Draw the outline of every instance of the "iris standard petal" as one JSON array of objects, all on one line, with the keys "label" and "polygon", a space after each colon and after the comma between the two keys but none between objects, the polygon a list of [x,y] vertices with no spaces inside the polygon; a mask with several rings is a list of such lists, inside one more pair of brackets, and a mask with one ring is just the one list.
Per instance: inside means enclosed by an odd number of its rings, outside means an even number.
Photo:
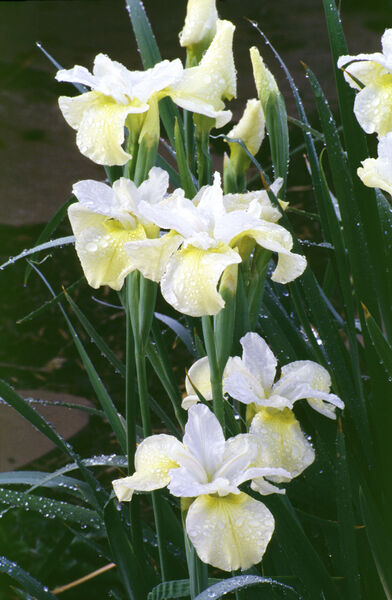
[{"label": "iris standard petal", "polygon": [[260,380],[252,375],[246,368],[240,357],[230,357],[227,362],[224,380],[224,390],[233,398],[245,404],[258,404],[264,400],[265,396]]},{"label": "iris standard petal", "polygon": [[186,529],[189,537],[198,555],[202,561],[222,570],[229,571],[234,571],[238,569],[247,569],[260,562],[274,530],[274,518],[265,505],[243,493],[236,495],[231,494],[223,497],[201,496],[191,504],[186,519]]},{"label": "iris standard petal", "polygon": [[275,377],[277,364],[277,360],[273,353],[263,338],[256,333],[249,332],[241,338],[240,342],[243,349],[242,360],[246,368],[254,377],[258,378],[261,382],[264,393],[268,394],[273,384]]},{"label": "iris standard petal", "polygon": [[198,360],[192,365],[187,373],[185,380],[186,395],[182,401],[182,408],[187,410],[199,401],[199,397],[196,393],[195,388],[207,401],[212,400],[212,390],[210,378],[210,370],[208,357],[207,356]]},{"label": "iris standard petal", "polygon": [[124,249],[134,267],[140,271],[146,278],[158,283],[162,278],[170,258],[183,241],[183,237],[173,232],[169,232],[161,237],[153,239],[138,239],[126,241],[124,245]]},{"label": "iris standard petal", "polygon": [[185,427],[185,434],[183,439],[183,443],[186,448],[204,469],[208,477],[212,477],[222,460],[225,446],[225,440],[222,428],[217,418],[205,405],[197,404],[189,409],[188,414],[188,421]]},{"label": "iris standard petal", "polygon": [[215,315],[224,305],[224,300],[217,291],[217,284],[224,269],[229,265],[241,262],[239,254],[224,244],[215,247],[205,250],[191,246],[181,249],[172,256],[168,263],[166,271],[161,281],[161,288],[162,294],[168,303],[172,305],[178,311],[191,316]]},{"label": "iris standard petal", "polygon": [[[125,226],[129,228],[136,228],[137,222],[131,213],[132,212],[130,202],[124,202],[123,193],[118,193],[122,188],[124,183],[133,183],[123,177],[116,181],[112,187],[102,182],[91,180],[85,180],[74,183],[72,191],[82,206],[92,212],[100,214],[118,220]],[[76,235],[81,232],[75,231]]]},{"label": "iris standard petal", "polygon": [[[313,462],[315,457],[314,450],[302,431],[299,424],[293,412],[287,408],[280,410],[272,408],[261,408],[254,417],[248,432],[255,435],[259,443],[259,452],[256,464],[260,466],[280,468],[285,469],[291,476],[283,476],[269,475],[268,478],[278,483],[289,480],[297,476]],[[258,481],[256,477],[255,482],[256,489]]]},{"label": "iris standard petal", "polygon": [[183,447],[181,443],[173,436],[162,434],[147,437],[138,447],[135,456],[135,465],[136,471],[132,476],[119,479],[112,482],[117,498],[121,501],[130,501],[134,491],[152,491],[166,486],[170,480],[169,471],[179,466],[175,459],[176,455],[182,451]]},{"label": "iris standard petal", "polygon": [[76,238],[75,247],[85,275],[90,287],[97,288],[103,285],[108,285],[116,290],[120,290],[123,284],[124,278],[135,268],[129,256],[124,249],[124,243],[131,240],[145,238],[144,228],[140,225],[134,229],[126,229],[119,222],[100,214],[94,213],[84,207],[79,202],[69,206],[68,215]]}]

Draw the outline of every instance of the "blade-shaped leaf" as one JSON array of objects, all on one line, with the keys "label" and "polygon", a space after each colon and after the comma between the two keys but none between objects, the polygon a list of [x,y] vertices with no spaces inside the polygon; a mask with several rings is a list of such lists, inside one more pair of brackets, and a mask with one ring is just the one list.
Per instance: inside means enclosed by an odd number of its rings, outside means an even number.
[{"label": "blade-shaped leaf", "polygon": [[[252,587],[268,586],[274,589],[281,589],[284,593],[286,597],[300,598],[300,595],[291,587],[277,581],[271,578],[254,575],[239,575],[216,583],[196,596],[195,600],[210,600],[220,598],[230,593],[246,589]],[[263,594],[259,595],[262,599]]]},{"label": "blade-shaped leaf", "polygon": [[8,266],[13,264],[17,261],[21,259],[41,251],[51,249],[49,248],[61,247],[68,244],[74,244],[75,240],[74,236],[68,236],[49,241],[32,248],[23,250],[21,253],[14,257],[10,257],[8,261],[1,265],[0,266],[0,270],[2,270]]},{"label": "blade-shaped leaf", "polygon": [[57,517],[64,521],[69,521],[80,524],[82,526],[90,526],[96,528],[102,528],[103,522],[95,511],[84,507],[75,505],[65,502],[38,496],[24,492],[0,488],[0,503],[13,507],[19,507],[38,512],[48,518],[53,518]]},{"label": "blade-shaped leaf", "polygon": [[[39,236],[36,242],[37,246],[48,241],[53,232],[57,229],[58,225],[62,222],[66,215],[68,208],[72,203],[76,201],[76,198],[72,195],[55,213],[48,222]],[[24,280],[24,284],[26,285],[31,271],[31,266],[27,264]]]},{"label": "blade-shaped leaf", "polygon": [[21,585],[26,592],[34,596],[38,600],[56,600],[57,596],[53,595],[48,588],[34,578],[17,564],[8,560],[5,556],[0,556],[0,572],[7,574]]}]

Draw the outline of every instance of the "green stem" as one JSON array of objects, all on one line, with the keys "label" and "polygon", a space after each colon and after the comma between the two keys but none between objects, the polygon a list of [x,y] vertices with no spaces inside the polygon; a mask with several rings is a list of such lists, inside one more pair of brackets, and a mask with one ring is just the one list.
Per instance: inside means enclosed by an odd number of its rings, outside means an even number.
[{"label": "green stem", "polygon": [[212,329],[211,318],[208,316],[202,316],[202,323],[203,335],[209,361],[210,369],[210,375],[213,398],[213,406],[215,414],[222,426],[223,430],[225,430],[225,422],[224,403],[222,389],[222,373],[218,363],[213,328]]},{"label": "green stem", "polygon": [[208,566],[200,560],[186,532],[185,521],[185,514],[183,511],[182,517],[184,532],[184,538],[190,585],[190,596],[191,600],[195,598],[204,590],[208,587]]}]

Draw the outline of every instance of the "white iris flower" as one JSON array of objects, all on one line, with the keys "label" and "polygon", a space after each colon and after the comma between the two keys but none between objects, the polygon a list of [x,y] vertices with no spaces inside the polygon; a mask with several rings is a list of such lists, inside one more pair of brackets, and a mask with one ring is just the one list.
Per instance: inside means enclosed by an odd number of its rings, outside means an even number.
[{"label": "white iris flower", "polygon": [[71,69],[57,71],[56,80],[83,84],[92,90],[76,97],[60,96],[59,106],[68,124],[77,131],[77,144],[80,152],[98,164],[111,165],[123,165],[132,157],[121,147],[124,140],[124,126],[132,130],[132,115],[145,113],[151,108],[156,111],[158,101],[168,95],[180,106],[188,110],[216,119],[216,127],[222,126],[231,119],[231,111],[224,111],[223,99],[235,97],[236,87],[236,77],[232,53],[232,40],[234,27],[229,21],[220,21],[218,29],[209,49],[198,67],[184,69],[180,59],[162,61],[146,71],[130,71],[120,63],[103,54],[98,54],[95,59],[92,74],[84,67],[78,65]]},{"label": "white iris flower", "polygon": [[[254,192],[223,196],[219,172],[215,174],[213,186],[202,187],[192,201],[185,198],[183,190],[178,189],[163,203],[153,205],[142,202],[139,207],[145,218],[165,229],[173,230],[184,238],[181,248],[170,257],[161,280],[161,291],[167,302],[180,312],[193,316],[213,315],[219,312],[224,305],[224,301],[216,288],[223,271],[229,266],[241,262],[241,257],[238,251],[234,249],[243,238],[249,238],[265,249],[278,253],[278,264],[272,275],[273,280],[282,283],[291,281],[302,274],[306,266],[305,257],[291,252],[293,242],[290,233],[275,222],[279,217],[279,211],[266,205],[262,195]],[[126,250],[143,275],[148,276],[145,271],[150,262],[149,250],[143,241],[130,241],[124,245]],[[267,214],[273,216],[271,221],[264,218]]]},{"label": "white iris flower", "polygon": [[[392,130],[392,29],[386,29],[381,39],[382,51],[368,54],[364,52],[354,56],[345,55],[338,58],[338,68],[345,68],[345,78],[351,87],[360,90],[356,96],[354,106],[355,115],[364,131],[369,134],[376,132],[382,137]],[[350,75],[354,77],[365,87],[361,88]]]},{"label": "white iris flower", "polygon": [[[279,380],[275,383],[277,361],[267,344],[257,333],[249,332],[241,340],[243,351],[242,357],[230,357],[225,368],[223,379],[223,390],[235,399],[247,405],[247,417],[250,424],[249,433],[256,436],[260,449],[256,464],[260,466],[282,468],[289,472],[289,476],[272,476],[268,479],[277,482],[286,481],[297,476],[314,461],[314,450],[302,431],[292,409],[295,402],[300,399],[306,399],[312,408],[331,419],[335,419],[335,408],[344,408],[344,403],[334,394],[330,393],[331,379],[326,369],[312,361],[296,361],[283,366]],[[209,362],[206,357],[195,362],[189,370],[186,380],[186,394],[181,406],[186,409],[198,402],[195,387],[207,401],[212,399]],[[255,479],[252,483],[253,488],[266,494],[267,481]]]},{"label": "white iris flower", "polygon": [[139,212],[139,204],[143,202],[148,204],[161,203],[168,188],[169,180],[167,172],[155,167],[150,170],[148,178],[137,188],[134,182],[122,177],[114,183],[112,187],[104,183],[91,180],[80,181],[73,186],[73,193],[79,201],[69,207],[68,214],[75,237],[76,250],[89,285],[95,288],[106,284],[116,290],[121,289],[125,276],[136,268],[131,259],[124,249],[124,243],[131,240],[143,240],[150,250],[151,262],[146,266],[145,273],[151,279],[157,281],[161,278],[163,266],[182,241],[181,236],[171,233],[158,237],[161,229],[145,219]]},{"label": "white iris flower", "polygon": [[189,508],[186,518],[186,531],[201,560],[223,570],[247,569],[261,560],[274,529],[274,518],[263,503],[240,491],[239,486],[249,479],[289,475],[280,469],[254,467],[253,463],[258,451],[252,435],[242,434],[226,440],[218,420],[206,406],[199,404],[190,408],[183,443],[171,435],[161,434],[148,437],[138,446],[135,457],[136,472],[131,476],[113,481],[114,489],[119,501],[129,501],[135,491],[152,491],[167,486],[171,494],[180,498],[194,499]]}]

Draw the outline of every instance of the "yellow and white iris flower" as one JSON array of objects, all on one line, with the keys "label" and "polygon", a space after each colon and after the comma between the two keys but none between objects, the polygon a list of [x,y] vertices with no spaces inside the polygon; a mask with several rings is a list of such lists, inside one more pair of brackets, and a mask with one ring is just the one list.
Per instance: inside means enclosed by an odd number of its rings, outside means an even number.
[{"label": "yellow and white iris flower", "polygon": [[199,556],[202,561],[225,571],[249,568],[261,560],[274,529],[274,518],[263,503],[240,491],[239,486],[246,481],[256,477],[284,476],[285,472],[281,469],[272,469],[251,466],[258,452],[253,436],[242,434],[226,440],[217,417],[204,405],[199,404],[189,409],[183,442],[170,435],[162,434],[148,437],[138,446],[135,456],[136,472],[131,476],[113,481],[114,490],[119,501],[130,501],[135,491],[148,492],[167,486],[171,494],[179,498],[193,499],[187,512],[185,524],[187,533]]},{"label": "yellow and white iris flower", "polygon": [[[330,393],[331,379],[326,369],[313,361],[305,360],[292,362],[282,367],[280,378],[275,383],[277,360],[264,339],[254,332],[249,332],[240,340],[243,350],[242,357],[230,357],[225,369],[224,390],[233,398],[248,405],[247,417],[250,423],[249,433],[254,434],[260,441],[260,453],[257,464],[272,467],[280,466],[290,473],[290,478],[296,477],[314,461],[314,450],[302,431],[292,409],[297,400],[306,399],[311,407],[328,418],[335,419],[335,408],[344,408],[344,404],[337,395]],[[271,477],[272,481],[280,482],[288,479]],[[254,481],[256,489],[258,481]]]},{"label": "yellow and white iris flower", "polygon": [[[382,137],[392,130],[392,29],[386,29],[381,39],[382,51],[368,54],[364,52],[354,56],[346,55],[339,57],[337,65],[345,70],[345,78],[351,87],[359,91],[355,98],[354,111],[359,122],[364,131],[369,134],[376,132]],[[364,87],[357,84],[356,78]]]},{"label": "yellow and white iris flower", "polygon": [[[145,218],[165,229],[171,230],[182,236],[183,242],[180,248],[169,258],[161,280],[161,291],[167,302],[180,312],[193,316],[213,315],[219,312],[224,305],[224,300],[217,290],[217,285],[224,270],[230,265],[240,263],[242,259],[236,248],[241,239],[249,238],[265,249],[278,253],[278,264],[272,275],[273,280],[282,283],[289,282],[301,275],[306,266],[305,257],[291,252],[293,241],[289,232],[277,223],[262,219],[262,204],[254,193],[223,196],[219,172],[215,173],[213,185],[202,187],[192,201],[184,197],[184,190],[178,189],[162,203],[151,204],[141,203],[139,208]],[[134,263],[144,276],[148,277],[146,270],[151,260],[148,249],[143,241],[132,241],[125,244],[125,248]],[[243,205],[248,206],[245,211]]]},{"label": "yellow and white iris flower", "polygon": [[107,285],[116,290],[121,289],[125,276],[136,268],[131,259],[124,249],[124,243],[133,240],[143,240],[150,246],[150,252],[155,258],[144,271],[150,279],[159,280],[162,275],[162,265],[166,264],[168,258],[183,240],[180,236],[172,233],[159,237],[160,228],[145,219],[140,213],[138,207],[141,202],[148,204],[160,203],[165,196],[169,183],[167,171],[155,167],[150,170],[148,178],[137,188],[133,182],[125,178],[121,178],[114,183],[112,187],[104,183],[91,180],[80,181],[73,186],[73,192],[78,201],[69,207],[68,214],[75,237],[76,250],[89,285],[96,289],[102,285]]},{"label": "yellow and white iris flower", "polygon": [[[344,408],[343,402],[335,395],[330,393],[331,381],[329,374],[323,367],[312,361],[296,361],[282,367],[280,379],[275,383],[277,360],[263,338],[253,332],[249,332],[241,340],[243,351],[242,357],[230,357],[226,365],[223,376],[223,390],[233,398],[247,405],[247,419],[250,424],[249,433],[255,436],[259,444],[259,452],[256,462],[257,466],[283,468],[288,474],[268,477],[271,481],[278,482],[287,481],[297,476],[314,461],[314,450],[302,431],[292,409],[295,402],[300,399],[306,399],[312,408],[331,419],[335,419],[335,408]],[[212,392],[208,359],[202,358],[195,362],[189,370],[186,379],[186,394],[181,405],[185,410],[199,401],[195,388],[208,400],[212,400]],[[272,486],[268,481],[254,479],[251,486],[265,495]]]},{"label": "yellow and white iris flower", "polygon": [[369,158],[362,161],[362,167],[358,168],[357,173],[358,175],[366,186],[379,188],[387,192],[392,195],[392,132],[391,132],[380,138],[378,145],[378,155],[377,159]]},{"label": "yellow and white iris flower", "polygon": [[231,111],[224,111],[223,99],[235,96],[236,80],[232,51],[232,40],[234,27],[229,21],[221,21],[211,45],[199,66],[189,69],[184,69],[180,59],[162,61],[146,71],[130,71],[120,63],[103,54],[98,54],[95,59],[92,74],[84,67],[77,65],[71,69],[58,71],[55,78],[59,81],[79,83],[92,89],[88,92],[75,97],[60,96],[59,105],[65,119],[70,126],[77,131],[76,141],[80,152],[98,164],[111,165],[124,165],[132,156],[121,147],[124,141],[124,126],[131,130],[133,126],[132,118],[150,110],[157,111],[157,101],[168,95],[182,108],[216,119],[216,127],[222,126],[231,119]]}]

